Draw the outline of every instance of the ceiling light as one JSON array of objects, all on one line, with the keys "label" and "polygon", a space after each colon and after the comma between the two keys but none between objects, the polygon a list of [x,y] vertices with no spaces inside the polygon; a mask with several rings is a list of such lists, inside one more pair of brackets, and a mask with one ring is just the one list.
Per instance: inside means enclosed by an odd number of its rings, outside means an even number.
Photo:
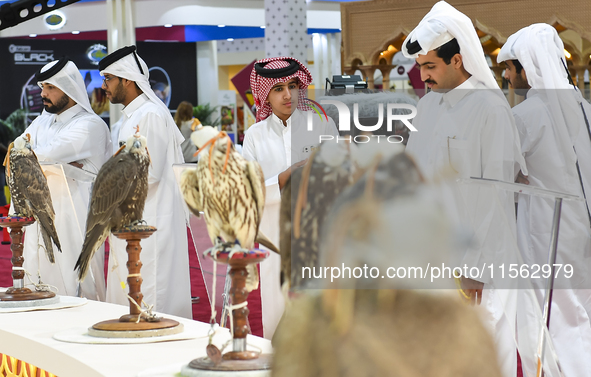
[{"label": "ceiling light", "polygon": [[165,24],[164,27],[169,28],[173,26],[172,24]]},{"label": "ceiling light", "polygon": [[564,53],[567,59],[570,59],[572,55],[565,49],[564,48]]},{"label": "ceiling light", "polygon": [[37,37],[37,34],[29,34],[29,37],[33,38]]},{"label": "ceiling light", "polygon": [[218,27],[225,27],[227,25],[218,25]]},{"label": "ceiling light", "polygon": [[80,31],[72,31],[72,34],[76,35],[80,34]]},{"label": "ceiling light", "polygon": [[232,38],[227,38],[227,41],[234,41],[234,39]]},{"label": "ceiling light", "polygon": [[261,29],[265,29],[267,27],[265,26],[260,26]]}]

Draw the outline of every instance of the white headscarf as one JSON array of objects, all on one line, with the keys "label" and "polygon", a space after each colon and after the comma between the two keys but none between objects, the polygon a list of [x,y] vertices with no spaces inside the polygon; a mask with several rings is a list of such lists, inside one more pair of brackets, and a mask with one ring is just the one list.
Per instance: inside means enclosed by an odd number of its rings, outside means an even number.
[{"label": "white headscarf", "polygon": [[[586,195],[591,195],[591,138],[585,119],[584,110],[581,104],[584,100],[577,88],[569,83],[566,68],[566,59],[564,53],[564,45],[555,28],[547,24],[540,23],[531,25],[522,29],[510,36],[499,52],[497,59],[499,63],[508,60],[518,60],[525,71],[529,85],[540,93],[547,101],[554,124],[554,137],[561,148],[561,152],[567,162],[572,166],[578,161],[583,188]],[[586,114],[591,122],[591,114]]]},{"label": "white headscarf", "polygon": [[[463,59],[463,63],[465,70],[490,89],[500,89],[486,60],[483,49],[471,19],[444,1],[439,1],[408,36],[402,44],[402,53],[408,58],[417,58],[419,54],[424,55],[455,38],[460,46],[460,53]],[[408,43],[419,42],[421,50],[412,54],[408,52]]]},{"label": "white headscarf", "polygon": [[531,25],[522,29],[510,36],[502,47],[497,57],[497,62],[500,63],[509,60],[518,60],[525,69],[529,85],[535,89],[573,89],[568,80],[567,73],[565,69],[566,61],[564,54],[564,45],[555,28],[547,24],[540,23]]},{"label": "white headscarf", "polygon": [[[64,92],[65,94],[91,114],[95,114],[91,106],[84,81],[76,65],[72,61],[68,61],[66,65],[61,70],[51,77],[37,83],[41,88],[43,83],[47,83],[55,86]],[[42,73],[50,69],[60,61],[56,60],[45,65],[40,71]]]},{"label": "white headscarf", "polygon": [[[129,80],[134,81],[142,91],[153,102],[164,109],[169,116],[166,119],[169,132],[174,139],[176,144],[180,144],[185,140],[175,123],[167,106],[156,95],[152,89],[149,82],[149,70],[146,64],[134,51],[109,65],[99,73],[103,77],[106,73]],[[138,61],[143,72],[139,72]]]}]

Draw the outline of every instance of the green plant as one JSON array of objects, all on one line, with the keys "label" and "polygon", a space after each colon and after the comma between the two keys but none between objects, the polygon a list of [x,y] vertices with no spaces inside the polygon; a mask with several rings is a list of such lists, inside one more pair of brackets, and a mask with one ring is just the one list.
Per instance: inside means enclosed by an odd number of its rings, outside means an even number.
[{"label": "green plant", "polygon": [[204,125],[209,125],[215,127],[221,124],[220,116],[217,116],[217,118],[214,118],[218,111],[218,106],[213,107],[208,103],[201,105],[199,105],[193,108],[193,116],[199,120]]},{"label": "green plant", "polygon": [[6,120],[0,120],[0,124],[4,125],[9,129],[11,134],[10,136],[10,140],[13,140],[24,132],[26,128],[26,113],[24,109],[17,109],[7,117]]}]

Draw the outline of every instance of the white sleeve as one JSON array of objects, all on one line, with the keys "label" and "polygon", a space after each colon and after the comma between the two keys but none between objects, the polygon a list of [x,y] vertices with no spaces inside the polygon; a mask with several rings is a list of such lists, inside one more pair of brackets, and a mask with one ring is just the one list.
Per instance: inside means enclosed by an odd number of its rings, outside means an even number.
[{"label": "white sleeve", "polygon": [[34,149],[37,156],[40,161],[54,161],[66,163],[87,159],[97,155],[104,156],[105,152],[104,147],[107,143],[108,131],[106,124],[100,121],[91,118],[89,119],[84,118],[74,122],[68,129],[55,135],[52,140],[40,147]]},{"label": "white sleeve", "polygon": [[149,170],[148,184],[158,183],[163,178],[164,170],[166,166],[169,140],[168,141],[169,135],[166,129],[167,125],[166,120],[162,119],[157,113],[149,112],[140,119],[139,124],[139,133],[147,138],[147,147],[151,162]]},{"label": "white sleeve", "polygon": [[[514,240],[515,224],[515,211],[513,194],[490,187],[464,186],[461,191],[474,235],[469,250],[464,257],[462,265],[466,264],[469,268],[476,267],[484,271],[482,277],[473,279],[486,283],[490,283],[489,270],[483,267],[492,265],[497,266],[510,261],[517,247]],[[522,156],[516,156],[515,146],[517,134],[509,108],[494,107],[480,119],[483,123],[479,139],[473,141],[479,143],[480,147],[478,152],[481,158],[481,177],[509,182],[514,182],[514,171],[515,161]],[[478,156],[472,156],[473,160],[477,161]]]},{"label": "white sleeve", "polygon": [[[281,201],[281,195],[279,186],[278,181],[278,174],[270,177],[265,177],[266,195],[266,203],[269,204],[276,203]],[[247,132],[244,139],[243,143],[243,147],[242,154],[245,159],[251,161],[255,161],[259,162],[257,158],[255,144],[251,133]]]}]

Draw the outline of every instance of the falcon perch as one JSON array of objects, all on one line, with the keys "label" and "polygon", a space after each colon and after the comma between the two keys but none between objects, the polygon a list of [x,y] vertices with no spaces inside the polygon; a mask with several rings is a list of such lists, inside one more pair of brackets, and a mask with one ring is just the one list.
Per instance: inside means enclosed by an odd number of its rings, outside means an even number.
[{"label": "falcon perch", "polygon": [[86,234],[81,253],[75,266],[78,271],[78,279],[83,281],[88,271],[89,263],[97,249],[103,244],[110,232],[141,220],[148,191],[148,172],[150,159],[146,146],[147,142],[145,137],[136,134],[130,137],[122,148],[102,166],[94,183],[86,225]]},{"label": "falcon perch", "polygon": [[30,134],[18,137],[10,146],[5,161],[8,185],[16,214],[25,217],[34,217],[39,224],[45,247],[47,258],[51,263],[55,263],[52,240],[61,253],[61,245],[55,227],[55,214],[47,181],[35,154],[31,149],[30,142]]}]

